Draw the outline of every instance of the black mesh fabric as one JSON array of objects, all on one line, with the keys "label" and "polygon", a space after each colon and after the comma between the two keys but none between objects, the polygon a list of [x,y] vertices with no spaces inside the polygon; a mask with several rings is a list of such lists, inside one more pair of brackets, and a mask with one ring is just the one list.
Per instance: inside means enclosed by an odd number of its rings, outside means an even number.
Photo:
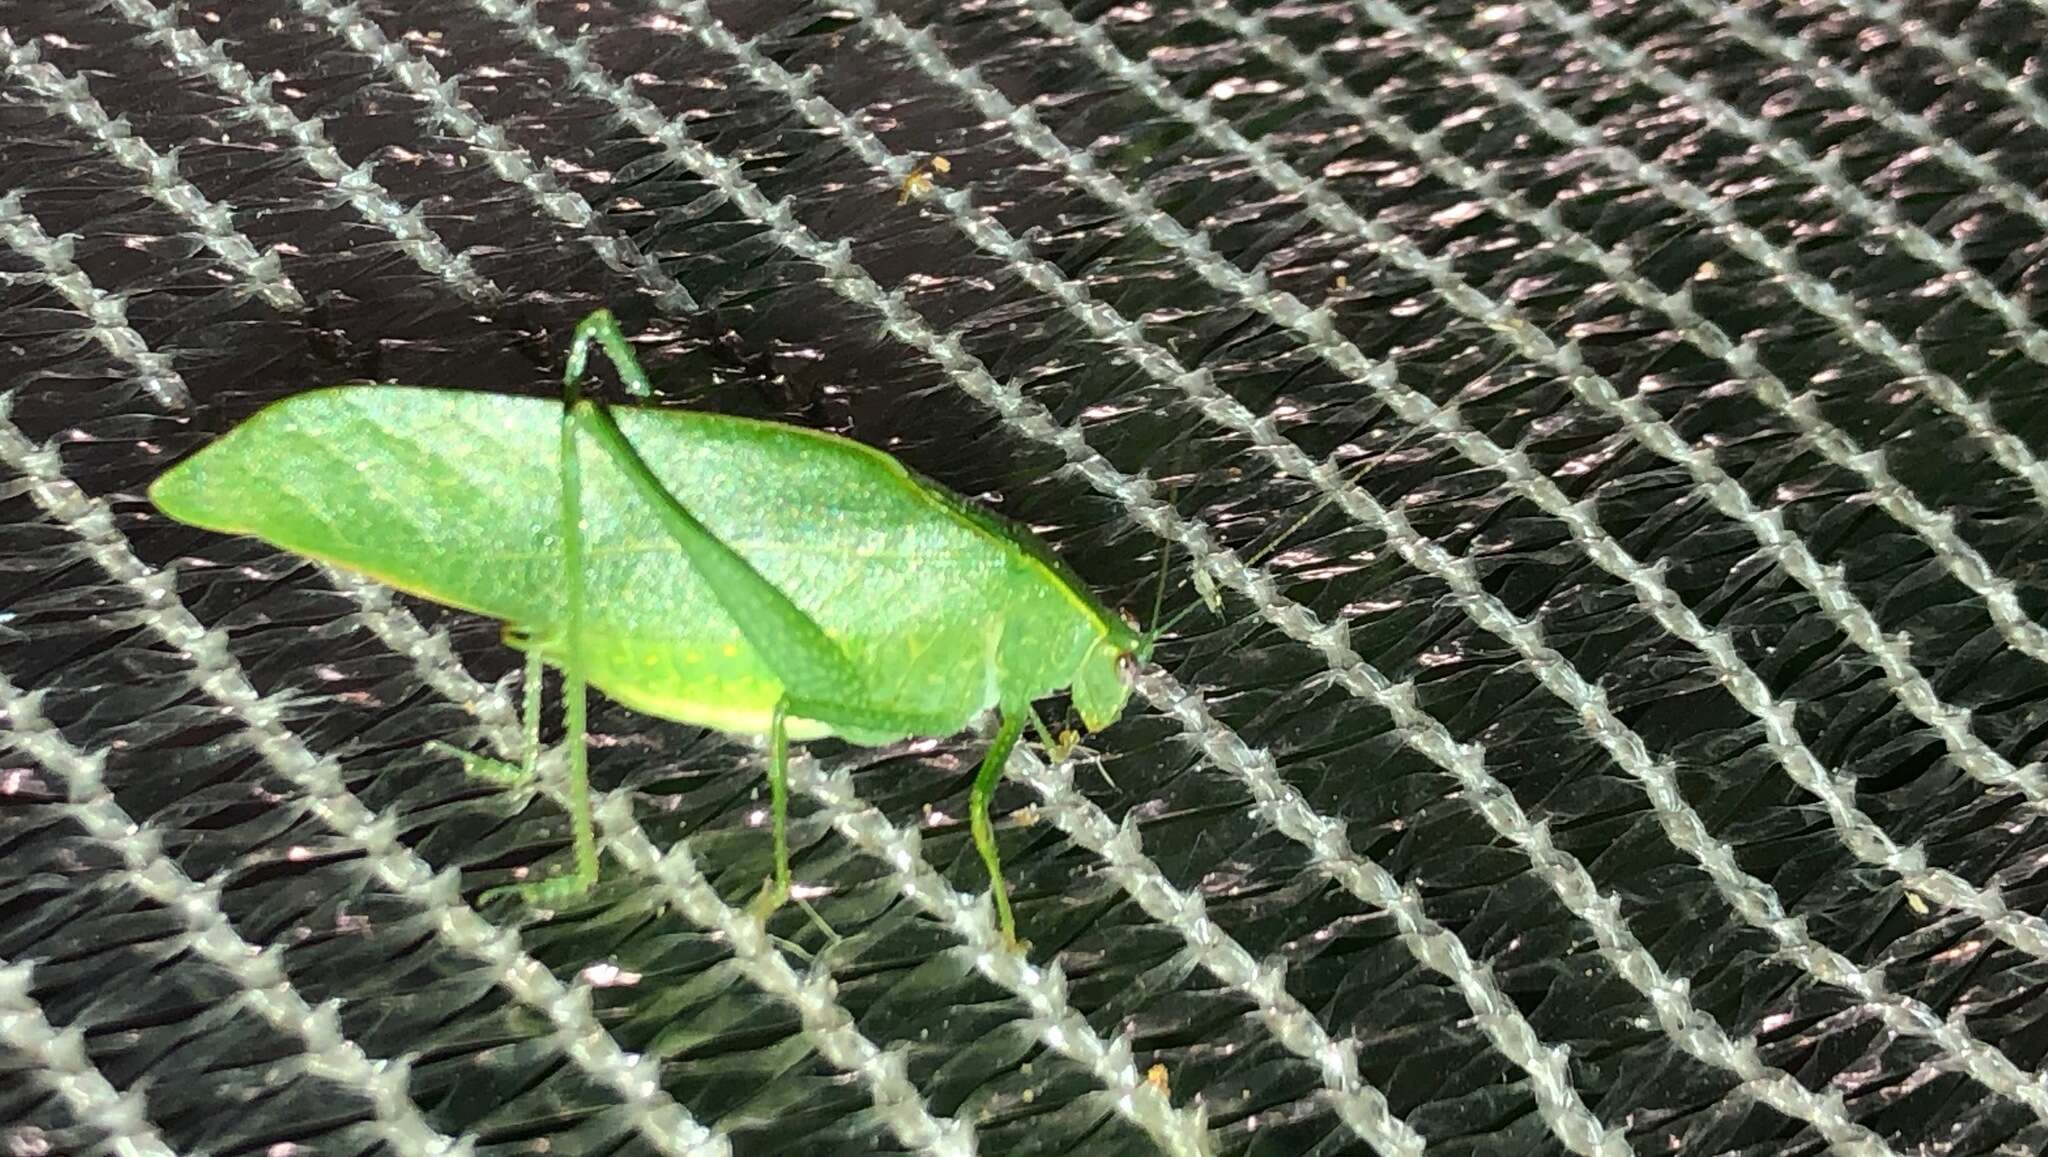
[{"label": "black mesh fabric", "polygon": [[[2048,1147],[2047,1006],[2048,472],[2042,255],[2048,230],[2047,4],[1859,0],[1201,3],[551,2],[0,0],[0,715],[0,1138],[9,1154],[1555,1154],[2035,1154]],[[1037,529],[1105,599],[1148,616],[1163,558],[1174,629],[1124,719],[1055,765],[1023,752],[996,801],[1025,956],[997,939],[964,808],[985,735],[945,736],[873,751],[820,742],[798,764],[793,837],[801,907],[757,927],[744,909],[770,862],[760,751],[598,701],[590,736],[605,872],[589,899],[539,912],[482,893],[566,862],[567,820],[557,795],[495,792],[422,745],[515,746],[516,660],[497,628],[264,547],[167,523],[142,497],[150,478],[270,400],[348,379],[549,395],[574,322],[600,304],[617,310],[666,404],[761,416],[847,433]]]}]

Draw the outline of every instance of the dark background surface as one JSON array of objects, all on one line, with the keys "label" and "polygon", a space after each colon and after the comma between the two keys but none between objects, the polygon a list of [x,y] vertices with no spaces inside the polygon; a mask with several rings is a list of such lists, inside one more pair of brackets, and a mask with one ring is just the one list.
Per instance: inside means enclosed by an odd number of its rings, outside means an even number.
[{"label": "dark background surface", "polygon": [[[2040,391],[2048,104],[2032,86],[2048,15],[2027,3],[1849,3],[1290,4],[1267,10],[1271,43],[1226,13],[1178,5],[892,5],[928,49],[860,3],[392,4],[0,1],[0,360],[12,402],[1,430],[0,1135],[11,1153],[863,1153],[2024,1154],[2048,1146],[2044,786],[2048,491],[2027,448],[2048,448]],[[587,903],[539,914],[477,897],[565,851],[562,809],[481,789],[420,744],[508,737],[495,625],[392,597],[265,548],[164,523],[140,497],[156,472],[271,399],[352,377],[548,394],[573,322],[609,302],[668,400],[843,431],[1042,531],[1098,591],[1144,614],[1164,548],[1172,611],[1284,532],[1338,480],[1300,475],[1310,459],[1358,470],[1363,494],[1315,513],[1215,615],[1186,619],[1132,711],[1068,768],[1003,788],[1001,840],[1033,966],[994,951],[963,816],[974,735],[871,753],[818,744],[796,803],[796,871],[837,946],[792,906],[757,940],[739,912],[768,864],[760,759],[749,746],[597,705],[594,780],[609,796],[606,877]],[[1063,10],[1165,82],[1164,105],[1058,23]],[[898,200],[909,164],[947,156],[936,196]]]}]

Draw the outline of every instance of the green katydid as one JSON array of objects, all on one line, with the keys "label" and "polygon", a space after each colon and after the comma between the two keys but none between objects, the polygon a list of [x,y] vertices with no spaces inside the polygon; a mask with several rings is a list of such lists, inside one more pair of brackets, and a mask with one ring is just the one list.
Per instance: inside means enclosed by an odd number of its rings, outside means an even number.
[{"label": "green katydid", "polygon": [[1090,731],[1117,720],[1154,639],[1105,607],[1035,536],[910,471],[886,453],[837,436],[773,422],[636,405],[605,406],[582,397],[580,384],[593,342],[608,356],[632,396],[651,397],[649,382],[610,312],[599,309],[576,327],[559,400],[376,384],[327,387],[272,404],[155,480],[149,497],[169,517],[214,531],[249,534],[428,599],[504,621],[506,643],[526,653],[526,754],[518,767],[457,750],[471,774],[511,785],[530,777],[538,757],[541,665],[560,668],[573,830],[574,869],[515,889],[531,903],[554,904],[587,892],[600,874],[586,785],[585,685],[645,714],[768,739],[775,868],[754,909],[764,917],[787,898],[791,882],[786,833],[788,743],[834,735],[861,746],[958,733],[993,707],[1001,721],[973,785],[969,818],[1005,936],[1015,931],[988,813],[992,795],[1035,699],[1066,689]]}]

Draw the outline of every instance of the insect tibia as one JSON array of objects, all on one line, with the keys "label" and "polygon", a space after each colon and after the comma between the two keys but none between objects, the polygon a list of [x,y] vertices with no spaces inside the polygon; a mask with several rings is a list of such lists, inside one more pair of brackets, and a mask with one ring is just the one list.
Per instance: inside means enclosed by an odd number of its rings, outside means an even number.
[{"label": "insect tibia", "polygon": [[591,343],[595,341],[610,360],[629,395],[642,398],[652,396],[651,384],[615,318],[609,310],[600,308],[587,316],[576,326],[564,373],[565,399],[572,404],[578,396],[578,386],[585,372]]},{"label": "insect tibia", "polygon": [[479,899],[479,903],[486,903],[500,897],[511,897],[529,907],[554,908],[583,897],[593,888],[598,878],[598,870],[594,861],[586,866],[579,861],[578,866],[568,874],[488,889]]}]

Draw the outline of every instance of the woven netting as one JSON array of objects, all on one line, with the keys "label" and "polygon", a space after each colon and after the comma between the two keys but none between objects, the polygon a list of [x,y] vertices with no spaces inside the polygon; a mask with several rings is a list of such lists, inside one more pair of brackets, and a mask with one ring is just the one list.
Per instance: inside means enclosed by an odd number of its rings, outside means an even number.
[{"label": "woven netting", "polygon": [[[0,1138],[9,1154],[1562,1154],[2033,1154],[2048,1146],[2048,825],[2048,463],[2048,325],[2035,306],[2048,223],[2048,3],[1851,0],[1198,3],[378,0],[0,0],[0,869]],[[996,803],[1025,955],[1004,948],[964,816],[984,731],[870,749],[815,743],[795,767],[794,871],[820,925],[792,904],[761,929],[745,911],[771,860],[760,749],[597,701],[590,740],[605,872],[588,899],[543,912],[482,893],[565,865],[569,830],[559,786],[501,793],[422,745],[516,748],[517,661],[492,624],[152,510],[152,477],[271,400],[350,379],[551,396],[571,326],[599,304],[617,311],[666,404],[767,417],[845,433],[1040,531],[1106,601],[1148,617],[1161,565],[1175,628],[1121,721],[1057,762],[1020,752]]]}]

